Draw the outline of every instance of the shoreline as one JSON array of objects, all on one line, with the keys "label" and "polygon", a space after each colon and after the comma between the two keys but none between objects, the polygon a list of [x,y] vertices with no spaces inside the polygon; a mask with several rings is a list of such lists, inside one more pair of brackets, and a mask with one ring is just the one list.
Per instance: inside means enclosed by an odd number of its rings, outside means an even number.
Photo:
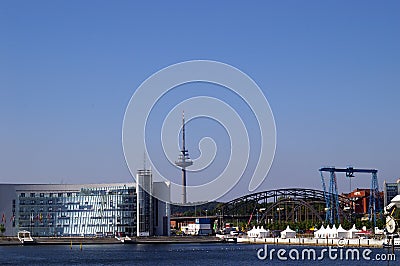
[{"label": "shoreline", "polygon": [[0,246],[14,246],[18,245],[22,246],[27,245],[90,245],[117,244],[169,244],[192,243],[222,243],[223,241],[216,237],[191,236],[179,237],[174,237],[160,236],[158,237],[132,237],[130,241],[123,242],[115,238],[102,238],[74,237],[33,237],[34,241],[35,242],[22,244],[17,237],[6,237],[0,238]]},{"label": "shoreline", "polygon": [[325,246],[346,247],[350,247],[383,248],[384,239],[363,239],[359,238],[353,239],[335,239],[331,238],[327,239],[313,238],[238,238],[237,241],[238,243],[257,244],[283,245],[311,246]]},{"label": "shoreline", "polygon": [[[0,238],[0,246],[47,245],[88,245],[133,244],[182,244],[205,243],[233,243],[213,236],[168,236],[159,236],[157,237],[134,237],[129,241],[123,242],[115,238],[106,238],[70,237],[39,237],[33,238],[35,242],[23,244],[15,237],[6,237]],[[235,243],[242,244],[258,244],[281,245],[312,246],[331,246],[354,247],[383,248],[383,244],[384,240],[372,239],[326,239],[304,238],[237,238]]]}]

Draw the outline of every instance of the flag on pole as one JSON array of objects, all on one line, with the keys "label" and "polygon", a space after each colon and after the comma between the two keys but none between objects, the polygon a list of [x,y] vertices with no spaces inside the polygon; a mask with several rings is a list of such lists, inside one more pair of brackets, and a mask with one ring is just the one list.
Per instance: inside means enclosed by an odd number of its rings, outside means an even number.
[{"label": "flag on pole", "polygon": [[253,211],[250,216],[249,220],[247,224],[248,227],[251,221],[253,216]]},{"label": "flag on pole", "polygon": [[6,218],[4,212],[2,215],[2,223],[6,224],[4,223],[6,223]]},{"label": "flag on pole", "polygon": [[14,222],[15,220],[15,215],[13,214],[10,218],[10,222]]}]

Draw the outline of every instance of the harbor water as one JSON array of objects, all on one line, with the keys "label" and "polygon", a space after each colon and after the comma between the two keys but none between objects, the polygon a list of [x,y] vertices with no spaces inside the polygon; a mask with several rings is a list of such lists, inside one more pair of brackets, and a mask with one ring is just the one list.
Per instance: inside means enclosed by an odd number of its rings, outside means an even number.
[{"label": "harbor water", "polygon": [[[395,250],[395,261],[376,261],[376,254],[390,254],[391,250],[381,248],[371,249],[369,256],[369,261],[363,258],[348,260],[344,257],[340,259],[339,247],[336,260],[329,258],[327,251],[322,259],[311,260],[307,258],[298,260],[289,258],[288,254],[294,255],[301,254],[304,248],[313,248],[319,255],[325,247],[295,246],[251,244],[238,244],[214,243],[210,244],[201,243],[197,244],[141,244],[119,245],[83,245],[82,250],[79,245],[70,246],[66,245],[19,246],[0,246],[0,265],[220,265],[308,265],[312,264],[325,265],[365,265],[369,263],[376,265],[400,265],[400,250]],[[277,257],[278,249],[282,249],[281,253],[285,253],[287,260],[282,260]],[[272,258],[263,256],[266,247],[268,255],[274,249]],[[365,248],[359,248],[360,256]],[[346,248],[343,248],[342,253],[346,254]]]}]

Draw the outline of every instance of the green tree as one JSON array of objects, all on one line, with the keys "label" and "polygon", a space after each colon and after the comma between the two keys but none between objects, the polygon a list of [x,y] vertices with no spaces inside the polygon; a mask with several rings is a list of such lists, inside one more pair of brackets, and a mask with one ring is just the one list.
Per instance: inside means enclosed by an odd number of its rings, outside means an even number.
[{"label": "green tree", "polygon": [[5,233],[6,229],[4,225],[5,224],[0,224],[0,233],[3,235]]}]

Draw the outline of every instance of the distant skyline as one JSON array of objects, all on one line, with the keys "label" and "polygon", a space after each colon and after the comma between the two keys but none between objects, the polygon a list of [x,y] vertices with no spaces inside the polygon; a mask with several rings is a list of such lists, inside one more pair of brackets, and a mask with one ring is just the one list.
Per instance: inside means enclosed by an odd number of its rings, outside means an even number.
[{"label": "distant skyline", "polygon": [[[274,115],[277,129],[277,148],[274,162],[267,178],[257,191],[279,188],[302,187],[321,189],[319,168],[323,166],[377,168],[380,190],[384,181],[395,182],[400,176],[399,162],[400,110],[400,3],[396,1],[262,1],[251,3],[202,1],[196,4],[176,1],[136,3],[132,1],[93,1],[1,1],[0,6],[0,149],[0,183],[66,183],[125,182],[133,180],[126,165],[121,144],[122,125],[125,109],[132,95],[142,82],[155,72],[169,65],[187,60],[208,59],[227,63],[245,72],[259,85],[268,100]],[[203,93],[223,98],[251,118],[240,101],[216,86],[204,84],[194,84],[177,88],[183,93],[171,92],[152,118],[159,122],[175,102],[186,97]],[[192,160],[199,156],[198,139],[214,132],[220,150],[226,149],[226,134],[219,125],[210,121],[193,121],[187,125],[187,144]],[[246,194],[248,182],[244,178],[224,199],[231,199]],[[357,175],[352,181],[352,188],[370,188],[370,175]],[[338,175],[338,192],[349,192],[349,181],[342,175]],[[179,180],[180,170],[169,172]],[[187,183],[195,182],[188,172]]]}]

